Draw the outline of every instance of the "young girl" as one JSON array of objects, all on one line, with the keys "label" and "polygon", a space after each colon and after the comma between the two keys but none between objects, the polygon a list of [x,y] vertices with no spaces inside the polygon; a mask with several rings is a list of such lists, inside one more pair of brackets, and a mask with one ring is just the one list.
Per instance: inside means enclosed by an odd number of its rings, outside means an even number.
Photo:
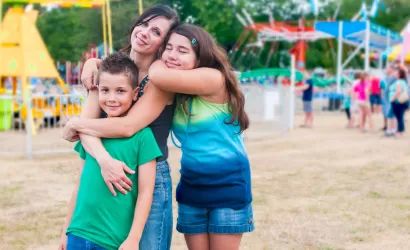
[{"label": "young girl", "polygon": [[[95,159],[84,150],[81,143],[77,143],[75,149],[84,161],[81,177],[72,195],[60,245],[61,250],[111,249],[132,250],[138,249],[139,242],[151,207],[155,180],[155,159],[162,155],[150,128],[146,128],[127,138],[111,139],[103,139],[103,145],[112,156],[124,162],[132,170],[137,170],[138,174],[130,177],[135,188],[131,192],[114,197],[105,186],[104,181],[100,174],[100,169]],[[105,59],[100,67],[98,93],[100,108],[110,117],[118,117],[126,115],[132,104],[137,98],[138,71],[133,61],[123,54],[113,54]]]},{"label": "young girl", "polygon": [[362,132],[365,132],[366,120],[369,124],[369,128],[372,129],[373,125],[372,124],[370,108],[370,103],[369,99],[370,91],[368,77],[367,73],[364,73],[360,74],[360,79],[356,85],[354,87],[354,91],[356,94],[357,99],[356,99],[358,106],[360,110],[360,128]]},{"label": "young girl", "polygon": [[353,128],[354,126],[354,118],[352,115],[352,111],[351,107],[352,101],[352,88],[349,84],[347,87],[346,85],[346,89],[343,100],[343,108],[346,114],[348,121],[347,128]]},{"label": "young girl", "polygon": [[[182,93],[177,99],[177,105],[173,123],[173,131],[181,144],[182,155],[181,164],[181,177],[177,188],[178,214],[177,230],[184,234],[189,249],[239,249],[242,233],[254,230],[251,200],[251,183],[249,162],[242,139],[241,132],[248,128],[249,121],[244,109],[244,97],[240,90],[237,80],[225,54],[208,33],[199,27],[185,24],[178,27],[172,31],[162,56],[162,61],[157,61],[150,67],[149,76],[152,83],[163,90]],[[208,67],[201,71],[191,71],[197,67]]]}]

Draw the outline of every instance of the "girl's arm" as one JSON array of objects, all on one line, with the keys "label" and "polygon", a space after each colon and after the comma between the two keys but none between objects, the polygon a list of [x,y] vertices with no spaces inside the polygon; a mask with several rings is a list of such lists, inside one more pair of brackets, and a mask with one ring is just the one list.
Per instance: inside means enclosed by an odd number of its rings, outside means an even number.
[{"label": "girl's arm", "polygon": [[149,83],[146,87],[145,93],[132,107],[126,116],[120,117],[97,119],[82,118],[77,120],[73,120],[67,124],[70,128],[79,132],[80,133],[97,137],[112,138],[130,137],[138,131],[152,123],[161,113],[165,106],[173,100],[173,94],[162,90]]},{"label": "girl's arm", "polygon": [[81,161],[81,166],[78,177],[68,204],[68,209],[66,217],[63,226],[60,239],[60,244],[58,249],[61,250],[65,250],[66,248],[67,240],[66,231],[71,221],[72,216],[76,205],[77,197],[79,186],[80,177],[82,173],[84,162],[85,161]]},{"label": "girl's arm", "polygon": [[219,70],[211,68],[197,68],[189,70],[183,70],[167,68],[163,62],[158,60],[151,65],[149,69],[149,78],[152,83],[161,89],[170,92],[204,96],[211,96],[224,91],[225,86],[224,82],[224,78],[222,74]]},{"label": "girl's arm", "polygon": [[155,160],[149,162],[138,167],[138,196],[135,209],[134,214],[133,222],[128,236],[126,240],[122,243],[119,249],[122,250],[134,249],[138,249],[139,242],[147,219],[150,211],[152,202],[155,183],[156,168],[156,164]]}]

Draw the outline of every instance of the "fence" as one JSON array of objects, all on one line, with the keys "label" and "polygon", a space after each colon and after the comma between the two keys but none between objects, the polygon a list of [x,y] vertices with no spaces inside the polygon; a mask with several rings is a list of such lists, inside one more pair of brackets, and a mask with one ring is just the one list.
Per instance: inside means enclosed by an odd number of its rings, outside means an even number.
[{"label": "fence", "polygon": [[0,137],[2,142],[0,148],[0,155],[23,155],[24,153],[29,157],[34,154],[54,152],[58,152],[71,151],[70,144],[65,143],[61,138],[61,128],[69,118],[80,114],[84,96],[79,94],[59,95],[33,95],[28,98],[29,102],[25,103],[21,95],[11,96],[13,95],[0,95]]}]

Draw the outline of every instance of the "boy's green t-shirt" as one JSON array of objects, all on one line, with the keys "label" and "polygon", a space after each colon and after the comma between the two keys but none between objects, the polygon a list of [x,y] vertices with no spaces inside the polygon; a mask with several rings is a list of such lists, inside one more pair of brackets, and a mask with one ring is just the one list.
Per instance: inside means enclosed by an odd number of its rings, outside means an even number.
[{"label": "boy's green t-shirt", "polygon": [[138,171],[137,167],[155,159],[162,155],[150,128],[146,128],[128,138],[102,139],[102,143],[109,154],[114,158],[123,162],[130,168],[136,171],[134,175],[128,175],[131,179],[133,183],[132,190],[125,195],[117,191],[117,196],[113,196],[107,187],[102,177],[100,168],[96,160],[84,150],[80,142],[76,144],[75,149],[85,161],[80,180],[76,206],[69,226],[67,232],[91,241],[107,249],[117,249],[127,237],[132,224],[138,192]]}]

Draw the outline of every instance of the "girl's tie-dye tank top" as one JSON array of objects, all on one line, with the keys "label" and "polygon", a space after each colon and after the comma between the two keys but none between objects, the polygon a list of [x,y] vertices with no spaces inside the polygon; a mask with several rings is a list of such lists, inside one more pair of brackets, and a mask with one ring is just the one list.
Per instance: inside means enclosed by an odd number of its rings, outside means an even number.
[{"label": "girl's tie-dye tank top", "polygon": [[175,112],[173,123],[173,132],[181,144],[182,155],[181,162],[181,176],[176,193],[177,201],[181,203],[198,207],[215,208],[242,208],[252,201],[251,189],[250,166],[244,145],[242,135],[238,133],[241,129],[237,123],[229,124],[231,116],[227,104],[219,104],[211,103],[199,97],[194,97],[187,101],[191,116],[184,111],[182,105],[178,105]]}]

